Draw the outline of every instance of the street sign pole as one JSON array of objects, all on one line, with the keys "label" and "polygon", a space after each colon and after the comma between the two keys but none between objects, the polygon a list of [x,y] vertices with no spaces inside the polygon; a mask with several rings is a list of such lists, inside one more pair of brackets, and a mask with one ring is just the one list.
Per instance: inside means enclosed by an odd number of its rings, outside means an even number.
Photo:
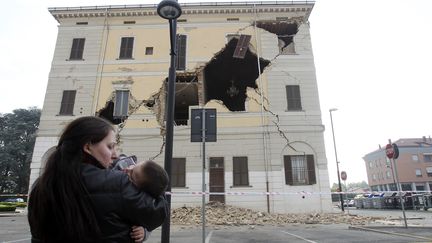
[{"label": "street sign pole", "polygon": [[206,222],[205,215],[205,193],[206,189],[205,178],[205,174],[206,162],[205,157],[206,159],[205,152],[206,130],[206,112],[204,108],[202,108],[202,149],[203,153],[202,160],[203,163],[202,168],[202,214],[202,243],[205,243],[205,226]]},{"label": "street sign pole", "polygon": [[349,216],[349,201],[347,193],[347,184],[346,186],[347,175],[346,171],[342,171],[341,174],[341,178],[344,182],[345,188],[345,200],[347,203],[347,213]]},{"label": "street sign pole", "polygon": [[[401,186],[399,182],[397,169],[395,157],[395,154],[397,158],[399,152],[398,151],[397,146],[398,145],[394,144],[392,146],[391,139],[388,139],[389,143],[386,147],[386,153],[387,157],[393,161],[393,165],[395,177],[396,182],[399,196],[403,213],[405,228],[407,228],[407,222],[404,205],[404,201],[402,197],[402,191]],[[396,154],[395,152],[396,149]]]}]

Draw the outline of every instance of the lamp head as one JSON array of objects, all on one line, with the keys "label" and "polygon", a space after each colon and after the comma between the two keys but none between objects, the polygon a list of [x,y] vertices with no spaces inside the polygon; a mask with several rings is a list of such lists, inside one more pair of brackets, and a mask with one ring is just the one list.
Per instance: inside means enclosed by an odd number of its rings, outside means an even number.
[{"label": "lamp head", "polygon": [[335,108],[331,108],[330,110],[329,108],[329,112],[337,111],[339,109]]},{"label": "lamp head", "polygon": [[160,2],[157,7],[157,12],[159,16],[165,19],[171,20],[176,19],[180,16],[182,12],[181,8],[179,4],[176,0],[164,0]]}]

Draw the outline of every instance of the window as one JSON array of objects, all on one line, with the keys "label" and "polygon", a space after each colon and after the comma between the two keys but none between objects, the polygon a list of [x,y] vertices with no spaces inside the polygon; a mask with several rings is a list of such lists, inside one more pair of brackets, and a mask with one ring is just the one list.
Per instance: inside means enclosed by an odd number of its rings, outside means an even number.
[{"label": "window", "polygon": [[239,18],[227,18],[227,21],[239,21]]},{"label": "window", "polygon": [[76,25],[88,25],[88,22],[76,22]]},{"label": "window", "polygon": [[127,24],[134,24],[137,22],[135,21],[125,21],[122,23]]},{"label": "window", "polygon": [[369,168],[372,168],[373,166],[373,162],[371,160],[369,163]]},{"label": "window", "polygon": [[73,110],[75,101],[76,91],[77,90],[65,90],[64,92],[63,90],[63,95],[62,99],[61,104],[59,115],[73,115]]},{"label": "window", "polygon": [[145,51],[145,55],[153,55],[153,47],[146,47]]},{"label": "window", "polygon": [[173,187],[185,187],[185,174],[186,176],[185,166],[186,158],[173,158],[172,161],[172,166],[171,185]]},{"label": "window", "polygon": [[415,172],[417,177],[422,177],[422,174],[421,169],[416,169]]},{"label": "window", "polygon": [[115,96],[115,100],[113,117],[114,119],[119,118],[124,118],[128,116],[128,106],[129,106],[128,102],[129,94],[129,90],[117,90]]},{"label": "window", "polygon": [[432,177],[432,167],[426,167],[427,176],[430,177]]},{"label": "window", "polygon": [[247,186],[249,185],[248,174],[248,158],[246,157],[233,157],[233,186]]},{"label": "window", "polygon": [[134,37],[122,37],[121,42],[120,50],[119,59],[131,59],[132,57],[133,47],[134,41]]},{"label": "window", "polygon": [[287,99],[288,107],[288,111],[298,111],[302,110],[301,104],[301,100],[300,93],[299,85],[287,85],[286,88]]},{"label": "window", "polygon": [[413,153],[412,158],[412,160],[418,162],[419,160],[418,155],[414,155]]},{"label": "window", "polygon": [[186,68],[186,46],[187,36],[185,35],[179,35],[181,34],[177,35],[177,41],[176,45],[177,49],[177,57],[176,70],[185,70]]},{"label": "window", "polygon": [[432,154],[423,154],[424,160],[424,162],[432,162]]},{"label": "window", "polygon": [[423,184],[417,184],[415,185],[416,187],[416,191],[424,191],[425,189],[425,185]]},{"label": "window", "polygon": [[302,155],[298,156],[284,155],[285,176],[285,180],[287,185],[309,185],[316,184],[315,168],[313,155]]},{"label": "window", "polygon": [[401,186],[402,191],[412,191],[412,184],[408,183],[402,183]]},{"label": "window", "polygon": [[82,60],[84,47],[85,39],[86,38],[74,38],[73,41],[70,55],[69,60]]},{"label": "window", "polygon": [[378,175],[374,174],[372,176],[373,181],[376,181],[377,180],[377,176]]}]

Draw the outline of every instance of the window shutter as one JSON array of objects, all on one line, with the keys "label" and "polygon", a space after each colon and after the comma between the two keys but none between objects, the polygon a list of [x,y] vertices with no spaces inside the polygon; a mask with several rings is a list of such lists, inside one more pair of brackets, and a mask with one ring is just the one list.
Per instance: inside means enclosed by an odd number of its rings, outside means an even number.
[{"label": "window shutter", "polygon": [[85,40],[85,38],[74,38],[73,41],[69,60],[78,60],[82,59],[84,46]]},{"label": "window shutter", "polygon": [[176,45],[177,51],[177,57],[176,70],[185,70],[186,68],[186,46],[187,36],[185,35],[177,35],[177,41]]},{"label": "window shutter", "polygon": [[127,90],[117,90],[116,93],[115,97],[114,112],[113,117],[116,118],[124,118],[128,116],[128,109],[129,103],[128,105],[129,91]]},{"label": "window shutter", "polygon": [[233,57],[243,59],[245,56],[248,49],[249,44],[251,37],[250,35],[241,35],[237,43],[237,45],[234,51]]},{"label": "window shutter", "polygon": [[132,37],[123,37],[121,40],[120,52],[119,59],[127,59],[132,58],[133,46],[134,42],[134,38]]},{"label": "window shutter", "polygon": [[288,85],[286,86],[286,90],[287,100],[288,110],[302,110],[300,92],[299,85]]},{"label": "window shutter", "polygon": [[65,90],[64,92],[63,90],[63,95],[59,114],[62,115],[71,115],[73,114],[74,102],[75,102],[76,90]]},{"label": "window shutter", "polygon": [[233,157],[233,185],[236,186],[247,186],[249,185],[248,174],[248,162],[247,157]]},{"label": "window shutter", "polygon": [[284,158],[285,176],[285,180],[287,185],[293,185],[293,181],[292,170],[291,156],[289,155],[285,155]]},{"label": "window shutter", "polygon": [[308,178],[308,184],[311,185],[316,184],[316,177],[315,172],[314,159],[313,155],[307,155],[307,160]]},{"label": "window shutter", "polygon": [[172,162],[172,174],[171,183],[172,187],[185,187],[185,180],[186,174],[185,165],[186,159],[184,158],[173,158]]}]

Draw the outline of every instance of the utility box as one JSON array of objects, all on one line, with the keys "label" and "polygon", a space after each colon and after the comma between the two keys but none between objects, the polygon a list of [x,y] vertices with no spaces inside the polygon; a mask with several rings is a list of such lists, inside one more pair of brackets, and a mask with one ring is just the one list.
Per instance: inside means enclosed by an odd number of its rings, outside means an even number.
[{"label": "utility box", "polygon": [[[212,108],[204,108],[205,112],[205,127],[206,131],[205,132],[205,142],[216,142],[217,138],[217,124],[216,109]],[[191,142],[202,142],[202,127],[203,109],[191,109]]]}]

